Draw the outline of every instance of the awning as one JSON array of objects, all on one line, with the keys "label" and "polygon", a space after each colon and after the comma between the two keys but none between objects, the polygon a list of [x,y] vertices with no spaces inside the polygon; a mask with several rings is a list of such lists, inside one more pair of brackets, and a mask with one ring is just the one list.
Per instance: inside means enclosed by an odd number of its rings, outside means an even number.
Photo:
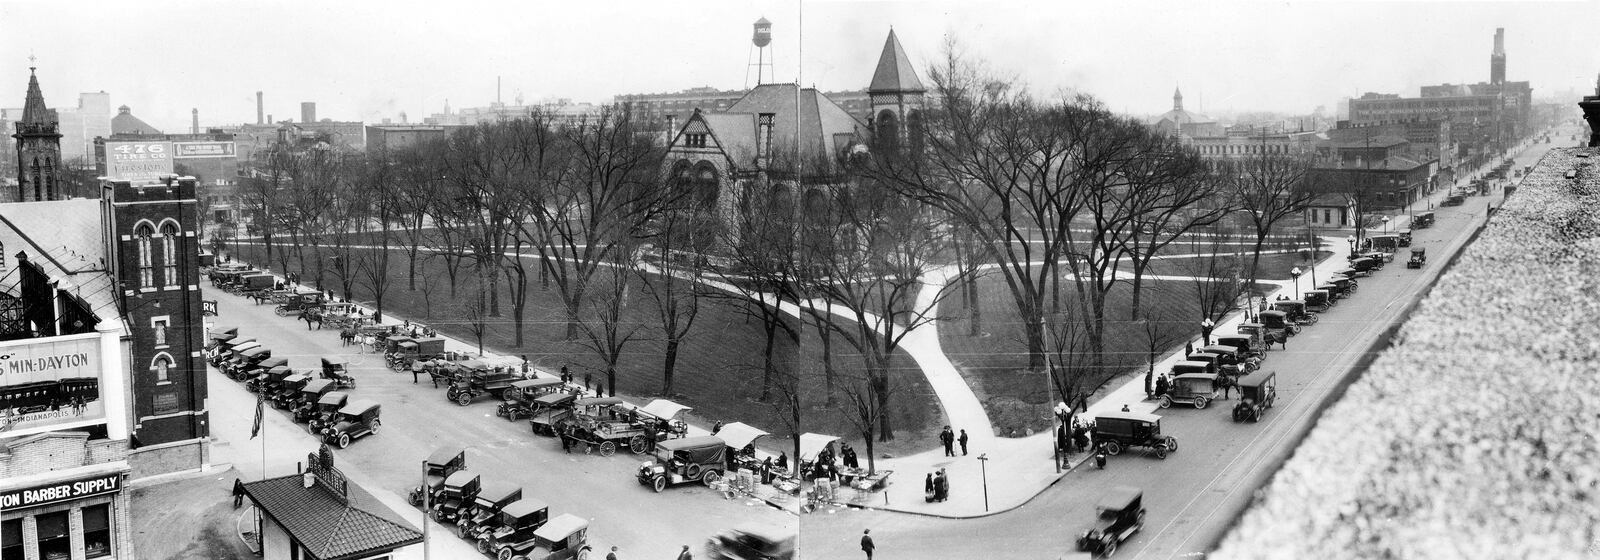
[{"label": "awning", "polygon": [[640,412],[663,420],[671,420],[678,414],[693,408],[663,399],[656,399],[639,409]]},{"label": "awning", "polygon": [[831,443],[840,439],[839,437],[827,435],[811,433],[805,433],[800,436],[800,457],[797,459],[801,462],[808,462],[816,458],[820,451]]},{"label": "awning", "polygon": [[758,438],[770,433],[740,422],[735,422],[723,426],[716,435],[726,441],[728,446],[736,449],[741,449]]}]

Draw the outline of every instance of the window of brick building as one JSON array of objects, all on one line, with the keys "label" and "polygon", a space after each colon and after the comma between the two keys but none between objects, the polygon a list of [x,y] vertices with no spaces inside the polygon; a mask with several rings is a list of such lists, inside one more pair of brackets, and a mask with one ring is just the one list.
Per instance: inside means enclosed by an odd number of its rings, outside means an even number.
[{"label": "window of brick building", "polygon": [[0,524],[0,560],[25,560],[23,531],[23,518],[7,520]]},{"label": "window of brick building", "polygon": [[108,556],[112,554],[110,504],[100,504],[83,508],[83,539],[86,558],[94,558]]},{"label": "window of brick building", "polygon": [[167,331],[168,321],[164,319],[157,319],[152,321],[152,330],[155,346],[164,346],[168,345],[167,338]]},{"label": "window of brick building", "polygon": [[135,239],[137,247],[140,288],[154,287],[153,266],[151,252],[151,238],[154,230],[148,225],[141,225],[135,231]]},{"label": "window of brick building", "polygon": [[69,511],[61,511],[35,516],[37,526],[36,531],[38,546],[38,557],[42,560],[67,560],[71,558],[71,538],[68,517]]},{"label": "window of brick building", "polygon": [[161,229],[162,237],[163,261],[163,286],[178,286],[178,258],[176,249],[178,242],[178,232],[176,224],[168,223],[163,225]]}]

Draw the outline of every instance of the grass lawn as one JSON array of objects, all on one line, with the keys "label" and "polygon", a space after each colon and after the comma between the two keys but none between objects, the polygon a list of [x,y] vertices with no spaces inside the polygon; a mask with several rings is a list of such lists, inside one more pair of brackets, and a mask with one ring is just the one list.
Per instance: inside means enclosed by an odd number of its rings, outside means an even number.
[{"label": "grass lawn", "polygon": [[[782,394],[775,390],[770,403],[759,402],[764,338],[761,319],[738,311],[736,302],[719,298],[703,300],[698,318],[679,350],[673,395],[661,395],[664,345],[653,301],[634,278],[622,323],[639,327],[637,337],[621,355],[617,378],[619,393],[643,399],[666,397],[696,408],[691,415],[703,423],[745,421],[780,436],[789,430],[781,418],[789,412],[778,405]],[[538,288],[536,276],[531,275],[525,323],[525,345],[514,348],[514,327],[509,295],[501,293],[502,317],[492,318],[483,341],[487,351],[506,355],[520,355],[552,372],[569,363],[579,380],[591,372],[597,384],[605,378],[597,354],[578,343],[565,341],[566,321],[558,290]],[[405,252],[396,248],[391,255],[383,311],[427,324],[445,334],[472,343],[476,340],[466,319],[465,306],[472,294],[470,272],[463,269],[458,297],[451,297],[444,262],[437,258],[419,263],[419,288],[428,282],[433,286],[425,299],[423,290],[408,291]],[[896,429],[896,441],[877,444],[879,453],[903,454],[933,447],[944,416],[936,398],[910,356],[897,351],[891,382],[893,394],[891,420]],[[841,394],[833,407],[825,406],[820,340],[808,324],[797,345],[780,333],[774,353],[780,368],[790,368],[801,376],[802,431],[846,436],[858,449],[864,449],[843,407],[849,403]],[[834,365],[842,376],[858,377],[860,359],[844,344],[836,341],[832,348]],[[248,262],[264,262],[264,247],[246,244],[237,256]],[[353,299],[367,303],[375,298],[358,281]],[[786,443],[774,441],[765,446],[773,451],[792,449]],[[303,274],[302,283],[313,284],[313,275]],[[327,283],[337,283],[330,273]],[[591,290],[608,291],[603,285]]]},{"label": "grass lawn", "polygon": [[[940,344],[982,401],[999,433],[1023,435],[1049,427],[1048,381],[1039,373],[1027,373],[1027,349],[1024,332],[1011,294],[998,270],[979,278],[979,299],[982,311],[981,336],[970,336],[970,315],[956,294],[941,303],[941,316],[950,318],[940,323]],[[1185,336],[1199,335],[1197,325],[1200,314],[1192,281],[1146,281],[1142,296],[1147,319],[1156,323],[1161,332],[1156,339],[1176,340],[1172,348],[1181,346]],[[1128,321],[1132,287],[1122,282],[1108,295],[1105,343],[1110,363],[1124,363],[1129,376],[1142,375],[1148,363],[1148,336],[1143,327]],[[1287,280],[1287,270],[1307,262],[1297,254],[1261,255],[1262,280]],[[1188,275],[1180,259],[1153,261],[1150,274]],[[1063,282],[1063,306],[1076,310],[1076,295],[1068,280]],[[1107,387],[1119,385],[1122,381],[1113,381]]]}]

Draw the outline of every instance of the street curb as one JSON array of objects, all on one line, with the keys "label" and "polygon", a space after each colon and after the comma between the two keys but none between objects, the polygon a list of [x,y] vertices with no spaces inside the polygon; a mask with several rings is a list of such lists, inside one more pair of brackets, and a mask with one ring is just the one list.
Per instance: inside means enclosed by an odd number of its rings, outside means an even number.
[{"label": "street curb", "polygon": [[1072,463],[1058,474],[1047,484],[1021,502],[1004,508],[968,515],[943,514],[904,510],[890,507],[853,504],[834,502],[827,502],[832,505],[854,509],[871,510],[941,519],[974,519],[1003,514],[1024,507],[1036,499],[1062,480],[1079,466],[1088,461],[1093,456],[1086,454],[1083,458]]},{"label": "street curb", "polygon": [[199,478],[226,472],[234,469],[234,465],[230,463],[222,463],[218,464],[211,464],[204,468],[198,468],[146,477],[129,481],[125,486],[130,489],[136,489],[162,485],[168,483]]}]

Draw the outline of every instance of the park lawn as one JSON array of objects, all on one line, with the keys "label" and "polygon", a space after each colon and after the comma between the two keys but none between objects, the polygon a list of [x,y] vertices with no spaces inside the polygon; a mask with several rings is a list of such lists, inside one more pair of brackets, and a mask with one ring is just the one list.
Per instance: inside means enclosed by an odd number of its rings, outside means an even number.
[{"label": "park lawn", "polygon": [[[768,402],[760,402],[764,334],[760,318],[740,312],[733,300],[713,297],[702,302],[699,315],[679,349],[672,395],[661,395],[664,345],[653,301],[635,278],[623,314],[623,325],[638,325],[637,338],[626,346],[618,364],[617,383],[619,393],[642,401],[667,397],[696,409],[689,416],[707,427],[715,421],[748,423],[776,434],[763,448],[792,451],[784,434],[789,431],[779,389],[774,389]],[[502,316],[489,319],[483,342],[486,352],[521,356],[551,372],[567,363],[580,381],[589,373],[597,384],[604,380],[603,363],[594,352],[576,341],[565,341],[566,317],[557,288],[539,289],[537,276],[530,274],[523,347],[515,348],[511,301],[503,286],[500,301]],[[470,270],[462,269],[457,297],[451,297],[443,259],[418,260],[418,291],[407,290],[407,260],[403,250],[394,247],[389,262],[383,312],[431,326],[442,333],[474,345],[476,340],[465,310],[473,286]],[[944,418],[941,407],[922,373],[907,353],[897,350],[891,377],[892,397],[890,419],[896,430],[896,440],[878,444],[878,453],[907,454],[933,447]],[[778,367],[799,371],[803,422],[799,431],[844,436],[861,450],[859,433],[845,412],[849,401],[839,394],[833,407],[825,406],[825,393],[819,368],[821,345],[812,325],[805,325],[798,345],[780,333],[774,354]],[[841,377],[860,377],[860,358],[837,339],[832,346],[833,362]],[[238,257],[247,262],[263,262],[265,250],[259,244],[238,246]],[[372,293],[358,280],[354,300],[371,305]],[[337,290],[335,278],[330,272],[325,288]],[[302,284],[313,284],[312,274],[302,274]],[[425,297],[423,285],[434,285]],[[596,276],[610,278],[604,270]]]},{"label": "park lawn", "polygon": [[[995,270],[979,279],[978,295],[982,312],[982,335],[970,337],[970,315],[956,293],[941,303],[939,334],[941,346],[986,407],[999,435],[1024,436],[1050,426],[1049,381],[1040,373],[1027,372],[1027,345],[1015,304],[1001,274]],[[1176,349],[1190,336],[1198,336],[1199,307],[1195,302],[1195,287],[1191,281],[1146,281],[1142,296],[1147,318],[1161,329],[1156,338],[1176,341],[1157,355]],[[1148,363],[1148,337],[1143,327],[1129,321],[1132,287],[1124,281],[1108,294],[1105,344],[1110,363],[1122,363],[1128,374],[1106,385],[1112,389],[1129,377],[1145,373]],[[1288,254],[1262,255],[1262,271],[1281,271],[1260,280],[1287,280],[1287,269],[1306,263],[1299,255]],[[1187,275],[1173,260],[1153,261],[1151,274]],[[1063,307],[1076,314],[1076,291],[1067,280],[1063,285]],[[1276,289],[1269,285],[1258,285],[1258,290]]]}]

